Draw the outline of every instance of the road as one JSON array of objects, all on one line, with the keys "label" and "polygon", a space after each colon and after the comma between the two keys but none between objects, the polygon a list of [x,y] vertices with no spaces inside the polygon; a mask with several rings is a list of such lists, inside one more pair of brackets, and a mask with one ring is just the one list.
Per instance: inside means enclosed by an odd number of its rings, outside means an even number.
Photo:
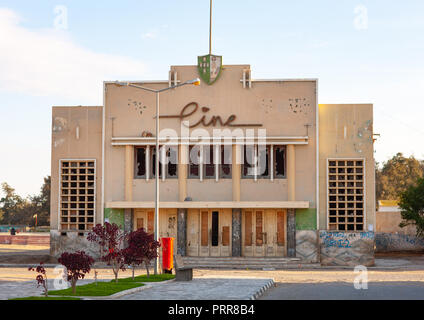
[{"label": "road", "polygon": [[424,300],[424,282],[404,281],[390,281],[382,282],[368,282],[368,289],[355,289],[353,283],[339,282],[309,283],[277,283],[277,286],[268,290],[260,299],[263,300]]}]

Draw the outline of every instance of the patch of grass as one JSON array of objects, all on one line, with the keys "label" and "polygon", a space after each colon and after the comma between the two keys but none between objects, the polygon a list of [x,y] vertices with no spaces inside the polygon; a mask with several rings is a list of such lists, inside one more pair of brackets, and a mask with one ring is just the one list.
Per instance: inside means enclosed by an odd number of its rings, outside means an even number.
[{"label": "patch of grass", "polygon": [[[131,277],[118,279],[118,283],[124,283],[149,282],[158,282],[170,280],[175,278],[175,275],[171,274],[160,274],[156,275],[152,274],[148,278],[147,275],[143,275],[135,276],[133,281]],[[111,280],[112,283],[116,280]]]},{"label": "patch of grass", "polygon": [[122,291],[138,287],[143,286],[143,284],[134,282],[120,282],[116,283],[114,282],[97,282],[97,286],[94,282],[89,284],[78,286],[76,288],[76,294],[74,295],[72,293],[72,288],[62,290],[48,291],[49,295],[71,296],[108,296],[116,293]]},{"label": "patch of grass", "polygon": [[74,297],[53,297],[35,296],[30,296],[32,297],[15,298],[11,298],[8,300],[81,300],[80,298]]}]

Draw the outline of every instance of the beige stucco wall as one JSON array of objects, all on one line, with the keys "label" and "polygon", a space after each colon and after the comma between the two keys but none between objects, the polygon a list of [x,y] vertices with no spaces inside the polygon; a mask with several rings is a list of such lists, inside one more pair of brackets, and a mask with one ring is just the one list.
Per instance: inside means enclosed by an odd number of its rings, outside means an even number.
[{"label": "beige stucco wall", "polygon": [[376,232],[391,233],[396,233],[416,236],[416,227],[412,225],[407,226],[403,228],[399,227],[399,225],[402,220],[401,216],[400,211],[376,211]]},{"label": "beige stucco wall", "polygon": [[[101,184],[102,162],[102,107],[84,107],[53,107],[52,112],[52,135],[51,176],[51,229],[56,230],[58,226],[59,169],[59,163],[60,159],[96,159],[96,197],[95,222],[100,223],[102,219],[101,208]],[[79,127],[79,139],[77,139],[76,128]]]},{"label": "beige stucco wall", "polygon": [[[225,121],[230,115],[235,114],[237,118],[233,123],[259,123],[264,125],[260,128],[254,128],[256,136],[259,129],[266,129],[267,136],[309,136],[308,145],[295,145],[296,161],[295,174],[296,200],[308,200],[311,208],[316,208],[316,104],[316,80],[256,81],[252,82],[252,88],[243,88],[241,81],[244,69],[251,68],[247,65],[224,66],[220,79],[210,86],[202,82],[200,87],[186,86],[162,93],[160,97],[160,115],[178,115],[183,107],[193,101],[199,103],[199,107],[208,107],[207,122],[213,115],[220,116]],[[120,87],[112,83],[105,83],[105,171],[105,201],[125,201],[125,146],[112,146],[112,137],[140,137],[143,131],[155,132],[155,94],[130,87]],[[242,179],[240,200],[288,200],[287,179],[265,180]],[[195,201],[233,200],[232,180],[224,179],[219,181],[187,179],[187,195]],[[132,179],[132,201],[154,201],[154,181],[147,182],[143,179]],[[179,201],[178,179],[161,182],[161,201]],[[170,68],[176,71],[181,82],[198,77],[197,66],[174,66]],[[180,136],[180,119],[160,119],[160,127],[175,129]],[[156,89],[168,87],[168,81],[159,83],[151,82],[142,83],[144,86]],[[193,123],[197,122],[203,114],[200,110],[188,119]],[[204,129],[212,135],[213,127],[199,126],[189,131],[191,135],[195,129]],[[216,129],[223,128],[217,125]]]},{"label": "beige stucco wall", "polygon": [[319,104],[319,164],[320,176],[319,180],[320,194],[320,208],[319,212],[320,226],[321,231],[327,229],[327,158],[348,158],[350,159],[361,158],[365,159],[365,199],[366,203],[365,208],[366,220],[365,231],[368,231],[369,225],[375,232],[375,177],[374,170],[375,164],[373,154],[373,108],[372,104]]}]

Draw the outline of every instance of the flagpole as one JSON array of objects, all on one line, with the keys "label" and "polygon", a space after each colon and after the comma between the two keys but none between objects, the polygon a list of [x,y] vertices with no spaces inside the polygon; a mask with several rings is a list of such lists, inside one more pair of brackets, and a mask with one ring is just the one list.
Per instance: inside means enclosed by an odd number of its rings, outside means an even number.
[{"label": "flagpole", "polygon": [[209,55],[211,55],[211,45],[212,41],[211,43],[212,26],[212,0],[210,0],[210,22],[209,39]]}]

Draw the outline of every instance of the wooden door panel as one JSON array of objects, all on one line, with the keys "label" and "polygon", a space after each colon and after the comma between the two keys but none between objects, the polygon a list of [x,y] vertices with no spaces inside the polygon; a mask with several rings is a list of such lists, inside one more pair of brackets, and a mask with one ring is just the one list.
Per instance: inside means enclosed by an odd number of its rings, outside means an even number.
[{"label": "wooden door panel", "polygon": [[137,229],[145,228],[144,227],[144,219],[142,218],[137,218]]},{"label": "wooden door panel", "polygon": [[147,216],[148,214],[147,221],[147,233],[154,233],[154,211],[148,211]]},{"label": "wooden door panel", "polygon": [[256,211],[256,246],[262,246],[264,242],[263,231],[263,212],[261,211]]},{"label": "wooden door panel", "polygon": [[209,217],[208,211],[202,211],[201,214],[201,246],[208,246],[208,232],[209,234],[208,225],[208,215]]},{"label": "wooden door panel", "polygon": [[284,216],[285,216],[283,211],[278,211],[277,214],[277,245],[282,246],[284,246],[285,242],[284,222]]},{"label": "wooden door panel", "polygon": [[245,238],[244,245],[247,246],[252,246],[252,212],[250,211],[246,211],[245,214],[245,230],[244,234]]},{"label": "wooden door panel", "polygon": [[228,226],[223,226],[222,231],[222,246],[229,246],[230,242],[230,227]]}]

